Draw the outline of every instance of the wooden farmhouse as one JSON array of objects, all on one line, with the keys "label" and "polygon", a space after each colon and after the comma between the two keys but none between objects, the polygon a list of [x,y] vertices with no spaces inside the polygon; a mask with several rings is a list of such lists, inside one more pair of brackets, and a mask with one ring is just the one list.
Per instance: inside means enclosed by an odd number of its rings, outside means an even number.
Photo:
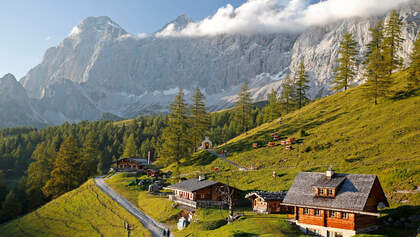
[{"label": "wooden farmhouse", "polygon": [[[186,207],[183,209],[195,209],[201,207],[219,207],[225,205],[226,203],[222,201],[221,195],[219,191],[221,187],[226,185],[224,184],[210,180],[209,180],[202,177],[198,179],[192,179],[186,180],[182,182],[165,187],[165,189],[171,190],[175,193],[169,196],[169,199],[179,204],[181,208]],[[238,190],[232,187],[233,192],[233,196],[237,198]]]},{"label": "wooden farmhouse", "polygon": [[376,175],[354,174],[336,174],[330,169],[324,173],[312,172],[302,172],[297,175],[290,189],[287,193],[283,201],[283,205],[287,205],[294,208],[292,217],[294,222],[306,233],[320,236],[337,237],[346,237],[376,229],[377,219],[379,215],[376,209],[383,208],[389,205],[378,179]]},{"label": "wooden farmhouse", "polygon": [[279,192],[257,191],[249,193],[244,197],[249,199],[252,201],[252,205],[254,212],[266,214],[277,213],[283,213],[287,212],[290,207],[282,205],[283,200],[286,195],[286,191]]},{"label": "wooden farmhouse", "polygon": [[148,169],[146,173],[148,177],[158,177],[160,175],[160,171],[159,169],[151,168],[149,169]]},{"label": "wooden farmhouse", "polygon": [[130,158],[123,158],[118,160],[113,163],[115,166],[116,170],[121,171],[145,171],[152,166],[148,164],[146,159]]}]

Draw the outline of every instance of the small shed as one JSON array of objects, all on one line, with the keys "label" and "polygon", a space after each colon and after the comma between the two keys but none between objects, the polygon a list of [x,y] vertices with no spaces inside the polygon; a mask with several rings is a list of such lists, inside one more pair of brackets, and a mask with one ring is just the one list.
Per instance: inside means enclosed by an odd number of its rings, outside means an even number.
[{"label": "small shed", "polygon": [[214,148],[212,146],[212,141],[210,140],[208,135],[206,135],[204,140],[202,142],[200,149],[206,150]]},{"label": "small shed", "polygon": [[249,193],[244,197],[251,200],[253,209],[255,212],[267,214],[276,213],[285,213],[288,211],[288,207],[282,205],[283,200],[286,195],[286,191],[275,192],[263,191],[256,191],[254,192]]}]

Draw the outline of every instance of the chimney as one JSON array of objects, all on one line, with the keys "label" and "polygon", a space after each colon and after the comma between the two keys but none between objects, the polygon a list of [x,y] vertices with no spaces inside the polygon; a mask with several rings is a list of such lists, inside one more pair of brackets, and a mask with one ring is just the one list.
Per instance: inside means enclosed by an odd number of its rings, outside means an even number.
[{"label": "chimney", "polygon": [[200,181],[202,181],[206,179],[207,178],[203,175],[200,175],[198,179]]},{"label": "chimney", "polygon": [[330,179],[334,176],[334,170],[333,172],[331,164],[329,168],[326,172],[326,176],[329,180]]}]

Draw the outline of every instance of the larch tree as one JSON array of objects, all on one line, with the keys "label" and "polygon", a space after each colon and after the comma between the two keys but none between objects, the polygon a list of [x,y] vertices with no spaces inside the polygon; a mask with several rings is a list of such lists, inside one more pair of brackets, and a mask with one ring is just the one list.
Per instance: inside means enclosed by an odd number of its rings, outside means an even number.
[{"label": "larch tree", "polygon": [[190,109],[191,113],[191,118],[190,116],[191,124],[191,132],[190,134],[193,151],[197,151],[196,150],[202,140],[208,129],[210,124],[210,119],[209,115],[206,110],[205,101],[205,97],[197,86],[195,93],[192,97],[193,104],[192,104]]},{"label": "larch tree", "polygon": [[268,99],[269,103],[265,108],[265,117],[264,122],[270,122],[277,118],[281,116],[278,100],[276,91],[273,88],[268,96]]},{"label": "larch tree", "polygon": [[403,59],[399,57],[397,53],[401,49],[404,38],[402,37],[402,33],[403,22],[399,14],[394,10],[388,20],[384,27],[383,32],[384,37],[383,42],[383,49],[385,69],[390,77],[393,71],[399,68],[403,65]]},{"label": "larch tree", "polygon": [[54,164],[54,168],[51,173],[51,177],[50,178],[42,189],[43,193],[47,196],[55,198],[73,189],[78,187],[81,183],[81,172],[80,170],[81,162],[79,149],[74,138],[72,136],[68,136],[61,145]]},{"label": "larch tree", "polygon": [[82,160],[81,169],[82,170],[84,179],[87,179],[97,174],[97,166],[99,158],[99,149],[95,134],[92,130],[87,135],[84,143],[82,148],[81,155]]},{"label": "larch tree", "polygon": [[365,76],[367,80],[364,86],[366,97],[373,98],[375,106],[378,102],[378,98],[387,96],[388,89],[391,85],[390,78],[386,69],[386,63],[384,59],[383,50],[383,46],[382,48],[384,38],[383,33],[383,25],[382,21],[379,21],[376,26],[370,29],[370,32],[372,39],[369,43],[367,52],[365,60]]},{"label": "larch tree", "polygon": [[419,33],[417,39],[414,43],[414,47],[412,52],[410,56],[410,63],[408,71],[409,71],[409,75],[408,79],[409,83],[408,87],[411,89],[418,88],[420,85],[420,35]]},{"label": "larch tree", "polygon": [[346,90],[352,85],[357,73],[358,62],[357,58],[358,52],[358,46],[357,42],[353,39],[353,35],[351,33],[347,33],[343,35],[343,39],[340,43],[339,57],[338,60],[339,65],[335,70],[336,74],[333,83],[336,85],[332,88],[336,91],[339,91],[343,89]]},{"label": "larch tree", "polygon": [[23,207],[22,209],[22,204],[18,198],[14,190],[11,190],[7,195],[4,201],[3,202],[2,207],[0,213],[0,221],[6,221],[14,218],[21,214]]},{"label": "larch tree", "polygon": [[308,77],[303,60],[302,60],[299,65],[295,77],[296,98],[297,105],[299,109],[303,107],[309,100],[309,99],[306,94],[307,90],[309,89],[308,82]]},{"label": "larch tree", "polygon": [[134,134],[129,134],[131,135],[127,138],[123,153],[122,158],[132,158],[137,156],[137,147],[135,139]]},{"label": "larch tree", "polygon": [[251,114],[252,106],[251,94],[249,92],[247,83],[244,83],[240,90],[234,113],[234,120],[237,124],[238,132],[243,132],[241,133],[248,131],[249,127],[251,126],[252,120]]},{"label": "larch tree", "polygon": [[292,80],[290,76],[290,74],[286,75],[286,76],[282,85],[282,90],[280,98],[281,102],[283,106],[283,110],[287,113],[288,113],[294,109],[295,103],[294,98],[295,100],[296,96],[294,85]]},{"label": "larch tree", "polygon": [[178,94],[176,96],[173,103],[170,106],[170,113],[168,117],[168,125],[163,131],[161,136],[163,141],[161,150],[160,151],[160,161],[167,165],[176,162],[178,165],[182,158],[188,158],[190,154],[189,155],[190,141],[190,136],[188,132],[190,128],[189,121],[189,112],[186,104],[184,98],[184,94],[182,88],[179,88]]}]

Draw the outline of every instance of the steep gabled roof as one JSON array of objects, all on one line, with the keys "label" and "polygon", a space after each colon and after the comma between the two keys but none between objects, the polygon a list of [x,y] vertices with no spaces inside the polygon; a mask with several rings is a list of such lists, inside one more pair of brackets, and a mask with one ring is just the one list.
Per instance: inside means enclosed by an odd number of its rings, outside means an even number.
[{"label": "steep gabled roof", "polygon": [[198,179],[191,179],[175,184],[171,185],[165,188],[165,189],[176,190],[180,190],[190,192],[192,192],[208,187],[218,183],[218,182],[210,180],[203,180],[199,181]]},{"label": "steep gabled roof", "polygon": [[[377,177],[375,175],[359,174],[335,174],[335,177],[339,180],[341,184],[336,194],[335,198],[315,197],[314,185],[316,184],[325,177],[325,173],[311,172],[301,172],[296,177],[291,187],[283,201],[283,204],[319,207],[337,209],[341,209],[359,211],[363,211]],[[385,201],[387,197],[383,197]]]},{"label": "steep gabled roof", "polygon": [[249,193],[245,196],[245,198],[249,198],[253,196],[259,197],[265,201],[274,201],[279,200],[277,201],[282,201],[286,195],[286,191],[277,192],[261,191],[257,191]]},{"label": "steep gabled roof", "polygon": [[147,160],[146,159],[136,158],[123,158],[121,159],[120,159],[112,163],[114,163],[120,161],[129,161],[134,162],[138,164],[146,165],[147,164]]}]

